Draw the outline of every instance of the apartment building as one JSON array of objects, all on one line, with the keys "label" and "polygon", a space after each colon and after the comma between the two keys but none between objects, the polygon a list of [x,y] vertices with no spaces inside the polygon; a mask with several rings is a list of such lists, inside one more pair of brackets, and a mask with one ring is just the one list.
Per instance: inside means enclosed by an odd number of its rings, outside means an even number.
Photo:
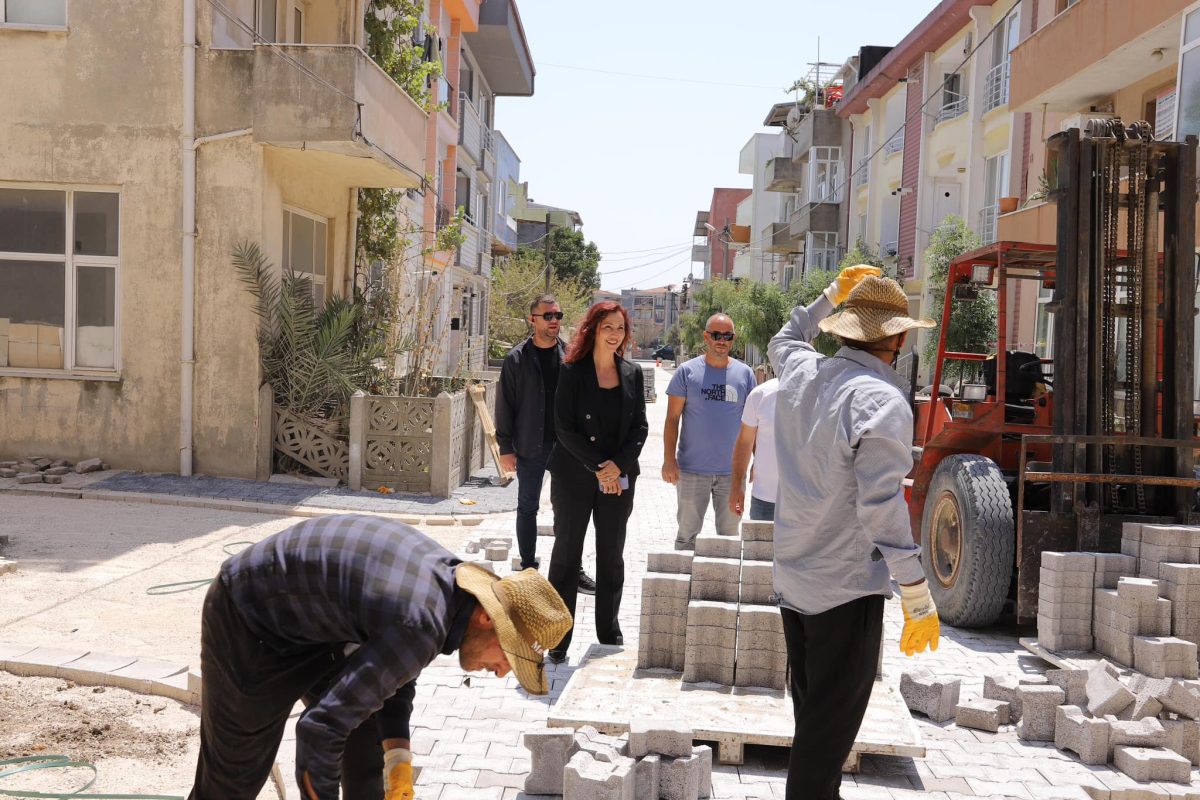
[{"label": "apartment building", "polygon": [[738,205],[750,195],[753,190],[745,188],[714,188],[709,209],[697,212],[693,232],[692,262],[702,264],[702,269],[692,271],[701,273],[703,280],[734,277],[733,269],[736,247],[731,244],[735,234],[730,227],[738,224]]},{"label": "apartment building", "polygon": [[492,236],[491,249],[493,259],[514,253],[517,246],[517,223],[512,214],[514,208],[517,188],[520,184],[520,159],[515,151],[500,131],[495,130],[493,140],[496,146],[496,178],[493,187],[493,200],[494,216],[491,232]]},{"label": "apartment building", "polygon": [[745,229],[745,236],[737,236],[732,228],[727,234],[723,229],[720,238],[734,249],[733,277],[765,282],[784,284],[789,275],[784,272],[800,254],[800,245],[788,235],[780,235],[780,229],[788,226],[785,207],[791,197],[769,188],[767,174],[773,160],[790,150],[791,141],[784,132],[776,134],[760,133],[752,135],[739,153],[739,173],[751,176],[751,192],[737,205],[736,225]]},{"label": "apartment building", "polygon": [[879,60],[862,59],[856,84],[847,90],[836,111],[853,129],[851,160],[856,170],[850,185],[848,240],[861,238],[897,264],[914,314],[927,314],[924,254],[933,232],[949,214],[962,217],[984,242],[995,241],[1000,198],[1013,195],[1015,176],[1010,168],[1011,154],[1021,146],[1024,129],[1015,124],[1009,105],[1011,54],[1028,19],[1016,1],[942,0],[921,22]]},{"label": "apartment building", "polygon": [[623,289],[620,293],[620,301],[629,314],[634,342],[637,348],[649,348],[664,343],[670,330],[675,326],[680,315],[679,300],[679,293],[673,284],[649,289]]}]

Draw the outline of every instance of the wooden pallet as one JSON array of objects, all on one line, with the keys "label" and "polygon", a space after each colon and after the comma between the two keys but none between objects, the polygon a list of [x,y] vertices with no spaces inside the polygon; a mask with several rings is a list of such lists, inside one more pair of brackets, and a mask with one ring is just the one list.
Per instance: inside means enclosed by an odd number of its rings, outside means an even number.
[{"label": "wooden pallet", "polygon": [[470,387],[469,392],[484,431],[488,444],[501,484],[506,485],[515,478],[515,473],[505,471],[502,465],[500,452],[496,436],[496,429],[486,404],[484,387],[479,384],[475,384]]},{"label": "wooden pallet", "polygon": [[1046,648],[1039,643],[1036,637],[1021,637],[1018,642],[1026,650],[1060,669],[1089,669],[1099,663],[1105,661],[1120,671],[1123,676],[1133,674],[1133,670],[1129,667],[1094,651],[1053,651]]},{"label": "wooden pallet", "polygon": [[[592,726],[605,733],[616,735],[627,732],[632,716],[679,719],[691,726],[696,740],[717,743],[717,759],[721,764],[743,764],[745,744],[790,747],[794,728],[791,699],[782,691],[724,686],[708,683],[683,683],[680,674],[669,670],[638,670],[636,648],[592,644],[558,700],[551,708],[548,724],[553,727]],[[921,758],[926,752],[921,737],[896,687],[876,680],[864,723],[843,771],[856,773],[862,753]]]}]

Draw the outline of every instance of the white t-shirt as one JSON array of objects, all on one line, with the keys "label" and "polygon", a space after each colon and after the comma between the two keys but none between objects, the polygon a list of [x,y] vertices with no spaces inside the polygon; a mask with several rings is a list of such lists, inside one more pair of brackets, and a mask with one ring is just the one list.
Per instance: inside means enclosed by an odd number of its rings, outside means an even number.
[{"label": "white t-shirt", "polygon": [[775,447],[775,403],[780,380],[773,378],[755,387],[747,397],[741,420],[743,424],[757,428],[753,465],[754,480],[751,491],[752,496],[768,502],[775,503],[778,486],[778,470]]}]

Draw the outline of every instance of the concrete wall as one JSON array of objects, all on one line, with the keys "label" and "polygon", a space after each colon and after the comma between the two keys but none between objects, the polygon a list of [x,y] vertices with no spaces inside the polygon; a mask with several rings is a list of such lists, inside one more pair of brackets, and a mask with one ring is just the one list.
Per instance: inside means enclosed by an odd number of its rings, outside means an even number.
[{"label": "concrete wall", "polygon": [[174,471],[178,469],[180,189],[179,142],[181,9],[176,1],[114,0],[104,3],[71,3],[68,32],[0,30],[0,74],[10,76],[0,97],[0,178],[6,181],[98,184],[121,192],[120,261],[118,289],[120,365],[113,381],[0,376],[0,453],[6,456],[37,454],[52,457],[103,456],[112,466]]}]

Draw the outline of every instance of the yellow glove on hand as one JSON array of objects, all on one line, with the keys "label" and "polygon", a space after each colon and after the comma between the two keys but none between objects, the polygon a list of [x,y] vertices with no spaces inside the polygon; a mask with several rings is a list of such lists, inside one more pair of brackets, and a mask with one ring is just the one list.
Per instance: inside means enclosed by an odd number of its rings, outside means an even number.
[{"label": "yellow glove on hand", "polygon": [[844,303],[853,289],[867,276],[881,276],[881,270],[877,267],[861,264],[844,268],[825,291],[825,295],[835,307]]},{"label": "yellow glove on hand", "polygon": [[413,779],[412,752],[406,748],[393,748],[384,751],[384,766],[385,800],[412,800],[415,796],[413,785]]},{"label": "yellow glove on hand", "polygon": [[900,640],[900,648],[908,657],[921,652],[928,646],[931,652],[936,650],[938,646],[940,627],[937,611],[929,591],[927,580],[913,585],[899,587],[903,612],[905,621]]}]

